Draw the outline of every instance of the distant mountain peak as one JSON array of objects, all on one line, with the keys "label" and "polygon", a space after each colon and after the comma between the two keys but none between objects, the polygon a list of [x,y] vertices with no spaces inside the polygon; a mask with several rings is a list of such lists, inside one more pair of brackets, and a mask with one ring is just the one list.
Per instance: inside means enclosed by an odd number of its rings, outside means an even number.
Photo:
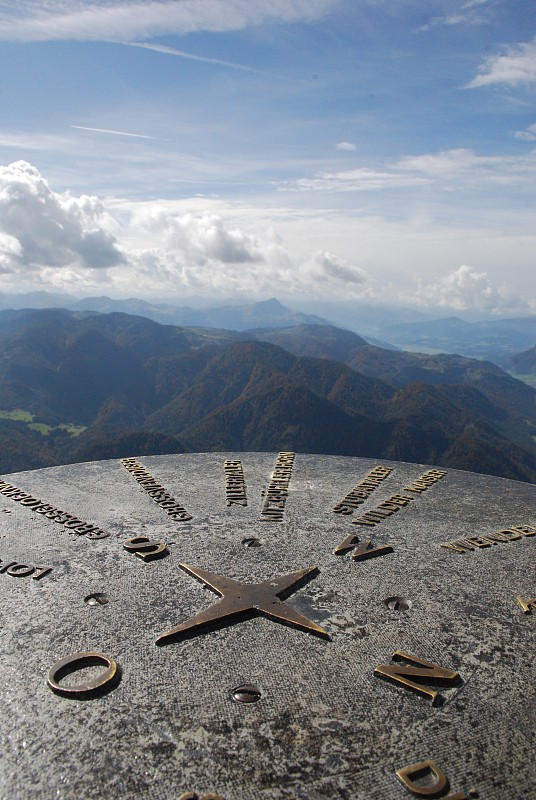
[{"label": "distant mountain peak", "polygon": [[276,298],[272,296],[272,298],[254,303],[252,307],[259,310],[274,312],[289,311],[289,309],[285,306]]}]

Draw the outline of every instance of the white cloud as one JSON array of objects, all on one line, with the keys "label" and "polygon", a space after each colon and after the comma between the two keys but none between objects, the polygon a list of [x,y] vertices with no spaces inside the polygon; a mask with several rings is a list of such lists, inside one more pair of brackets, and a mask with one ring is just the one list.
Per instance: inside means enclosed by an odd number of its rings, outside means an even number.
[{"label": "white cloud", "polygon": [[158,236],[164,250],[172,251],[179,254],[182,259],[196,265],[202,265],[215,261],[230,264],[239,264],[259,262],[263,261],[262,247],[256,238],[237,229],[227,229],[221,218],[215,215],[196,216],[192,214],[178,216],[161,207],[156,206],[151,209],[138,212],[132,224],[153,237]]},{"label": "white cloud", "polygon": [[536,141],[536,123],[530,125],[523,131],[516,131],[514,134],[515,138],[520,140],[531,141]]},{"label": "white cloud", "polygon": [[329,252],[321,251],[317,251],[308,262],[307,267],[310,272],[312,277],[324,283],[331,283],[335,280],[353,286],[366,285],[370,279],[368,275],[362,269],[350,264],[339,257]]},{"label": "white cloud", "polygon": [[[536,311],[536,278],[532,265],[536,242],[530,209],[514,211],[507,221],[502,213],[480,225],[472,217],[459,224],[435,223],[429,214],[405,214],[395,220],[357,210],[347,211],[327,207],[305,208],[267,203],[228,202],[221,198],[196,197],[165,201],[106,200],[105,208],[96,198],[54,193],[35,167],[22,161],[0,169],[0,269],[3,291],[60,290],[79,295],[98,294],[150,297],[175,301],[191,293],[209,299],[277,296],[284,300],[345,298],[427,307],[502,313]],[[426,161],[418,165],[430,173],[440,167]],[[507,288],[507,282],[520,293],[523,286],[523,299]],[[453,270],[452,264],[472,264]],[[448,170],[449,160],[439,162]]]},{"label": "white cloud", "polygon": [[526,311],[529,307],[525,300],[504,283],[497,286],[486,271],[480,272],[469,266],[463,265],[429,284],[421,284],[413,299],[423,306],[441,307],[461,311],[483,311],[491,314]]},{"label": "white cloud", "polygon": [[[191,265],[180,251],[165,246],[162,231],[156,230],[150,238],[133,223],[121,238],[131,253],[152,248],[153,257],[166,264],[169,276],[183,270],[191,287],[199,286],[206,297],[229,297],[235,293],[247,294],[252,297],[275,296],[295,302],[309,297],[363,299],[384,303],[415,305],[419,276],[432,286],[457,265],[470,263],[477,272],[487,272],[492,283],[499,286],[506,281],[520,292],[536,310],[536,274],[533,269],[536,238],[531,207],[515,209],[505,216],[504,209],[489,210],[489,200],[502,192],[487,192],[484,203],[472,203],[472,211],[461,214],[457,198],[453,198],[454,219],[433,219],[436,215],[427,198],[421,203],[416,192],[418,202],[414,205],[394,199],[394,215],[388,218],[380,213],[369,213],[369,194],[366,208],[337,209],[334,205],[316,203],[314,209],[291,203],[295,195],[288,195],[286,204],[274,205],[273,196],[262,206],[262,198],[253,203],[225,201],[221,198],[194,197],[165,202],[168,215],[204,217],[214,215],[221,219],[225,229],[238,230],[254,239],[262,255],[262,261],[232,265],[215,261]],[[147,274],[142,281],[122,270],[113,270],[113,281],[124,278],[120,293],[138,294],[142,285],[155,297],[180,296],[183,290],[179,279],[160,285]],[[116,202],[108,208],[126,219],[131,213],[134,221],[142,207],[148,213],[154,203]],[[426,304],[430,307],[436,306],[432,290]],[[365,282],[359,282],[361,270],[366,271]],[[321,254],[331,254],[331,264]],[[421,295],[419,302],[422,306],[426,299]],[[276,228],[277,237],[269,228]]]},{"label": "white cloud", "polygon": [[480,66],[477,76],[467,84],[467,88],[475,88],[497,84],[511,86],[528,85],[536,82],[536,37],[529,42],[516,44],[505,48],[503,53],[491,56]]},{"label": "white cloud", "polygon": [[331,253],[319,252],[303,259],[292,254],[273,231],[268,230],[261,236],[254,236],[228,224],[218,215],[174,214],[165,208],[152,206],[134,214],[131,223],[132,230],[143,231],[160,244],[149,250],[131,251],[131,262],[143,283],[153,292],[186,290],[205,293],[237,293],[255,296],[278,293],[284,295],[305,293],[309,296],[324,295],[327,283],[332,291],[345,291],[347,296],[357,297],[367,290],[369,279],[365,272]]},{"label": "white cloud", "polygon": [[413,187],[446,188],[450,190],[457,188],[478,187],[489,183],[506,185],[527,184],[533,182],[536,169],[536,151],[520,156],[480,156],[470,149],[459,148],[440,152],[406,157],[377,169],[363,167],[352,170],[332,173],[320,172],[311,178],[302,178],[292,182],[284,182],[279,185],[279,190],[302,191],[350,192],[375,191]]},{"label": "white cloud", "polygon": [[123,263],[124,259],[112,231],[113,223],[98,200],[90,196],[73,197],[67,194],[54,193],[35,167],[22,160],[0,168],[0,245],[3,271],[21,272],[47,267],[62,267],[74,265],[83,269],[104,269]]},{"label": "white cloud", "polygon": [[336,144],[336,148],[339,150],[344,151],[355,151],[357,146],[353,143],[345,141],[343,141]]},{"label": "white cloud", "polygon": [[371,191],[394,188],[423,185],[427,183],[427,179],[420,176],[405,175],[387,171],[381,171],[364,167],[358,169],[333,173],[319,172],[312,178],[302,178],[292,182],[284,182],[279,185],[279,190],[302,191],[354,192],[359,191]]},{"label": "white cloud", "polygon": [[404,157],[393,165],[395,169],[405,172],[424,174],[431,178],[451,177],[455,175],[465,174],[476,167],[489,166],[501,161],[492,157],[479,157],[472,150],[464,148],[457,148],[428,154]]},{"label": "white cloud", "polygon": [[79,293],[96,291],[144,295],[177,296],[187,290],[202,294],[294,295],[306,292],[308,296],[323,295],[326,290],[344,292],[346,296],[361,296],[368,287],[368,277],[363,271],[331,252],[308,253],[305,257],[291,253],[272,229],[255,235],[224,219],[222,215],[205,211],[178,213],[162,203],[116,205],[113,217],[96,198],[55,193],[34,166],[21,161],[0,168],[0,269],[6,288],[24,290],[37,287]]},{"label": "white cloud", "polygon": [[91,2],[80,2],[76,0],[52,0],[45,5],[28,0],[12,0],[3,4],[0,13],[0,38],[5,40],[26,41],[69,40],[94,40],[124,42],[145,39],[166,34],[185,34],[201,31],[221,32],[235,30],[272,21],[287,23],[318,19],[334,5],[335,0],[228,0],[154,0],[147,2],[120,0],[99,0]]},{"label": "white cloud", "polygon": [[432,17],[427,23],[418,28],[418,32],[425,32],[439,26],[445,26],[449,27],[459,25],[466,25],[470,26],[487,24],[490,20],[490,14],[487,8],[483,8],[488,4],[489,0],[471,0],[462,4],[459,11],[455,13]]},{"label": "white cloud", "polygon": [[62,151],[69,146],[70,141],[68,137],[54,134],[47,134],[30,132],[22,130],[5,131],[0,131],[0,147],[2,147],[16,150],[20,152],[31,150],[52,151]]}]

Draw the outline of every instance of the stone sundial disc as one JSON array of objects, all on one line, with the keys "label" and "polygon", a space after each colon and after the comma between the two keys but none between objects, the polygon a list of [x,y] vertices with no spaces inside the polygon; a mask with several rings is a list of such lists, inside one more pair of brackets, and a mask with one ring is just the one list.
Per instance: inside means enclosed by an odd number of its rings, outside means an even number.
[{"label": "stone sundial disc", "polygon": [[287,453],[210,454],[144,457],[65,466],[4,476],[0,482],[0,654],[1,716],[0,797],[11,800],[212,799],[233,800],[407,800],[414,797],[495,800],[527,800],[535,795],[536,769],[533,751],[536,600],[536,488],[528,484],[425,465]]}]

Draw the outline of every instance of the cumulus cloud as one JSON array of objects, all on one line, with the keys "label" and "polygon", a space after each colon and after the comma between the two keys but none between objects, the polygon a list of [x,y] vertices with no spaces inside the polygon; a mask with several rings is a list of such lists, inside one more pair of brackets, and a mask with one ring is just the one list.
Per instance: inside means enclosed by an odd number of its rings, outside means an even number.
[{"label": "cumulus cloud", "polygon": [[494,314],[520,311],[527,308],[527,304],[517,293],[512,291],[506,284],[495,285],[486,271],[478,271],[467,265],[463,265],[430,284],[421,284],[414,299],[420,304],[426,306],[442,307],[462,311],[469,310],[473,311],[478,310]]},{"label": "cumulus cloud", "polygon": [[216,215],[173,214],[165,208],[156,207],[134,215],[132,225],[137,231],[144,230],[153,239],[159,241],[160,246],[131,253],[131,263],[140,281],[152,291],[167,289],[171,291],[187,290],[204,293],[234,293],[251,295],[276,294],[289,295],[301,293],[309,296],[324,295],[327,283],[332,291],[345,291],[345,296],[360,297],[369,289],[369,277],[365,272],[331,253],[319,251],[307,258],[300,258],[291,254],[273,231],[267,231],[260,237],[227,226],[222,218]]},{"label": "cumulus cloud", "polygon": [[312,20],[320,17],[334,5],[335,0],[228,0],[153,0],[149,2],[122,0],[94,0],[87,2],[76,0],[50,0],[45,4],[36,3],[32,0],[6,0],[0,12],[0,39],[20,41],[75,40],[94,40],[123,42],[146,39],[160,35],[185,34],[201,31],[224,32],[272,21],[291,22]]},{"label": "cumulus cloud", "polygon": [[24,161],[19,161],[0,168],[0,262],[4,272],[22,272],[47,267],[61,267],[74,266],[85,269],[104,269],[124,263],[125,258],[119,248],[114,234],[112,221],[97,198],[86,196],[77,197],[53,192],[35,167]]},{"label": "cumulus cloud", "polygon": [[475,78],[467,84],[467,88],[475,88],[497,84],[511,86],[528,85],[536,82],[536,36],[530,42],[517,44],[505,47],[503,53],[491,56],[479,67],[479,71]]},{"label": "cumulus cloud", "polygon": [[54,192],[36,168],[27,162],[20,161],[0,168],[0,270],[5,288],[23,290],[39,288],[89,293],[95,290],[116,293],[177,296],[186,291],[209,295],[246,294],[250,296],[305,294],[322,296],[327,289],[353,297],[362,296],[369,288],[369,278],[362,270],[334,254],[323,251],[300,257],[290,252],[275,232],[269,229],[257,235],[215,213],[178,213],[161,203],[148,203],[115,209],[115,218],[96,198],[83,195],[79,197]]},{"label": "cumulus cloud", "polygon": [[353,143],[345,141],[340,142],[336,144],[336,149],[343,151],[355,151],[357,146]]},{"label": "cumulus cloud", "polygon": [[[515,313],[536,308],[528,289],[523,299],[493,275],[509,275],[510,286],[522,271],[525,284],[530,283],[534,239],[531,228],[522,225],[517,234],[510,236],[496,228],[433,226],[416,221],[387,222],[383,217],[338,216],[321,209],[306,213],[289,208],[268,208],[261,214],[258,208],[243,205],[228,206],[225,201],[196,198],[164,202],[109,201],[105,209],[97,198],[55,193],[36,168],[22,161],[0,169],[0,271],[3,291],[60,290],[82,295],[101,293],[114,295],[177,298],[190,293],[208,298],[221,297],[341,298],[415,304],[428,307],[497,313]],[[442,164],[418,162],[427,175],[448,168],[449,160]],[[290,245],[269,227],[275,223]],[[434,274],[424,267],[434,257]],[[466,264],[452,271],[451,264]],[[419,283],[418,275],[430,275]]]},{"label": "cumulus cloud", "polygon": [[139,211],[132,223],[153,237],[157,235],[160,239],[163,249],[178,253],[183,260],[198,265],[202,265],[215,261],[230,264],[239,264],[260,262],[264,260],[261,244],[256,238],[237,229],[228,229],[218,215],[176,215],[161,207],[156,206],[151,209]]}]

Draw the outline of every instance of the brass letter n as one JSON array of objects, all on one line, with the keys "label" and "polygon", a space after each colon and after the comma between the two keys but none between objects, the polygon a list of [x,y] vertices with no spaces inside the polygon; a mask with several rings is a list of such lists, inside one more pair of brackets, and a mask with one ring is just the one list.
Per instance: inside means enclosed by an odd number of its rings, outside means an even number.
[{"label": "brass letter n", "polygon": [[[449,789],[449,781],[441,769],[432,760],[427,760],[395,771],[396,775],[406,788],[417,797],[435,798],[440,796]],[[464,792],[457,792],[456,794],[451,795],[443,800],[468,800]],[[412,779],[418,779],[423,778],[433,777],[434,783],[418,784]]]},{"label": "brass letter n", "polygon": [[396,661],[405,661],[414,666],[404,666],[380,665],[374,670],[377,676],[395,683],[401,684],[403,687],[422,695],[430,697],[434,706],[439,705],[443,702],[443,697],[435,690],[426,688],[420,684],[435,684],[453,686],[460,683],[460,676],[457,672],[443,668],[436,664],[424,660],[402,651],[396,651],[391,658]]}]

